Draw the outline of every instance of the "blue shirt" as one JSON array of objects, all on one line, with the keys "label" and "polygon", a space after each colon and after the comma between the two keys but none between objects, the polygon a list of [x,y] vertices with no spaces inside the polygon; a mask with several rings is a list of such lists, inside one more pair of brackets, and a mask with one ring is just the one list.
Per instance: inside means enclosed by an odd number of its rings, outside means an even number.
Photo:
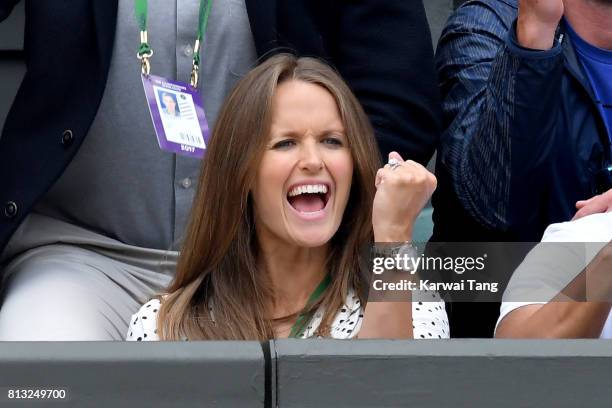
[{"label": "blue shirt", "polygon": [[605,50],[592,45],[583,40],[566,22],[567,30],[586,75],[589,79],[594,95],[595,101],[604,121],[608,135],[612,142],[612,50]]}]

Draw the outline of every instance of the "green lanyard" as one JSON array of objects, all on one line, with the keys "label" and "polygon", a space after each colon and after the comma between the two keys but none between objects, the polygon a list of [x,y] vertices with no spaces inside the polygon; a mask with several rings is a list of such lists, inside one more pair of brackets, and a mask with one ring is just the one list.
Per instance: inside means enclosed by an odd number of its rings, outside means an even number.
[{"label": "green lanyard", "polygon": [[[135,0],[135,11],[136,17],[140,30],[140,45],[138,49],[137,58],[142,61],[142,74],[149,75],[150,71],[150,59],[153,55],[153,51],[148,42],[147,28],[148,0]],[[212,3],[213,0],[200,0],[199,19],[197,37],[194,46],[194,52],[191,76],[190,84],[196,89],[199,77],[200,53],[200,45],[204,40]]]},{"label": "green lanyard", "polygon": [[[328,273],[325,277],[313,292],[307,302],[305,309],[315,303],[325,291],[328,287],[331,281],[331,277]],[[307,323],[307,319],[309,316],[304,313],[300,313],[296,321],[292,327],[291,331],[289,335],[290,338],[297,338],[301,336]]]}]

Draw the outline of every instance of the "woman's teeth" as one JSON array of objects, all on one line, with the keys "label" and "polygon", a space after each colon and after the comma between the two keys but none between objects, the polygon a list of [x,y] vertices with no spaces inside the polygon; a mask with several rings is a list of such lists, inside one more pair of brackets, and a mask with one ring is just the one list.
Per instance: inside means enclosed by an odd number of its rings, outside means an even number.
[{"label": "woman's teeth", "polygon": [[288,196],[291,197],[303,194],[326,194],[328,190],[327,186],[322,184],[314,184],[312,185],[301,185],[296,187],[289,191]]}]

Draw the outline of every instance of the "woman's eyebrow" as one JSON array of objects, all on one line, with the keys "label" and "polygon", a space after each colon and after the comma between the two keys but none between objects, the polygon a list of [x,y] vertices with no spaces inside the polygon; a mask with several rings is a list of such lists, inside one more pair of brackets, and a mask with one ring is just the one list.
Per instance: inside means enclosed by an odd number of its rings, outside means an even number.
[{"label": "woman's eyebrow", "polygon": [[293,130],[281,130],[283,129],[276,131],[272,131],[271,134],[272,138],[285,137],[301,137],[304,133]]},{"label": "woman's eyebrow", "polygon": [[345,129],[343,128],[329,128],[322,131],[317,134],[318,137],[332,134],[338,136],[345,136]]},{"label": "woman's eyebrow", "polygon": [[344,127],[330,127],[319,133],[344,133],[345,131]]},{"label": "woman's eyebrow", "polygon": [[[271,137],[302,137],[304,134],[304,132],[291,129],[271,129]],[[342,126],[331,126],[326,128],[315,133],[316,136],[321,136],[332,133],[340,134],[345,135],[345,128]]]}]

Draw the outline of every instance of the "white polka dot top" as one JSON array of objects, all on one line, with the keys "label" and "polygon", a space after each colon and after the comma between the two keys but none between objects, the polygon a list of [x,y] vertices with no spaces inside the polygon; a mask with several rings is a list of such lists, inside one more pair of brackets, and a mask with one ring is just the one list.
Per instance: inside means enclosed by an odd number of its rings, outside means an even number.
[{"label": "white polka dot top", "polygon": [[[437,294],[432,294],[432,301],[422,302],[413,302],[413,333],[415,339],[436,339],[449,338],[449,326],[444,303]],[[352,291],[347,296],[345,304],[337,314],[331,326],[330,337],[334,339],[348,339],[355,338],[361,327],[363,316],[363,311],[360,301]],[[141,307],[139,311],[132,316],[127,334],[127,341],[158,341],[157,326],[157,317],[160,304],[159,299],[152,299]],[[313,338],[321,322],[324,310],[320,308],[314,315],[303,332],[300,338]]]}]

